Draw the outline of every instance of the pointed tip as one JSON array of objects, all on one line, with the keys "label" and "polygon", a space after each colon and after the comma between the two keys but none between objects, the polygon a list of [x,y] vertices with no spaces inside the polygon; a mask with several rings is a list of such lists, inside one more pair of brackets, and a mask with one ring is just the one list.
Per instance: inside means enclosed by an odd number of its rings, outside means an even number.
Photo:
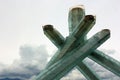
[{"label": "pointed tip", "polygon": [[95,20],[96,18],[96,16],[92,15],[86,15],[85,18],[85,20]]},{"label": "pointed tip", "polygon": [[108,29],[103,29],[102,31],[110,34],[110,30]]},{"label": "pointed tip", "polygon": [[42,26],[43,28],[43,30],[53,30],[53,26],[49,24],[47,25]]},{"label": "pointed tip", "polygon": [[99,32],[98,32],[100,39],[101,37],[102,36],[106,35],[109,39],[110,35],[110,30],[108,29],[104,29],[102,30]]},{"label": "pointed tip", "polygon": [[92,15],[94,16],[94,19],[96,19],[96,15]]},{"label": "pointed tip", "polygon": [[85,9],[84,5],[76,5],[78,6],[74,6],[69,9],[69,11],[73,10],[74,9],[79,9],[84,10]]},{"label": "pointed tip", "polygon": [[77,7],[80,8],[85,9],[84,5],[78,5],[73,7]]}]

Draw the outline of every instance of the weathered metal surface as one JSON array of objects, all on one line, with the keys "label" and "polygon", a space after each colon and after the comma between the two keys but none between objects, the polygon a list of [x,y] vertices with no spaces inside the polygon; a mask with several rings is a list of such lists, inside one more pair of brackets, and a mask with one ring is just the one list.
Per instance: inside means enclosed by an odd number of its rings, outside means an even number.
[{"label": "weathered metal surface", "polygon": [[[58,49],[63,46],[65,42],[65,38],[62,36],[60,32],[58,32],[52,25],[45,25],[45,26],[43,26],[43,31],[44,31],[44,33],[47,37]],[[59,39],[58,41],[55,36],[57,35]],[[47,28],[45,29],[45,28]],[[53,29],[51,30],[51,29]],[[46,30],[47,29],[47,30]]]},{"label": "weathered metal surface", "polygon": [[44,27],[43,25],[43,30],[45,35],[51,40],[53,44],[57,46],[58,48],[62,46],[64,44],[65,40],[65,38],[55,29],[54,29],[52,25],[45,25]]},{"label": "weathered metal surface", "polygon": [[[37,80],[54,80],[56,76],[57,76],[62,72],[65,70],[69,69],[67,68],[71,68],[71,69],[76,66],[76,63],[79,63],[81,61],[87,56],[94,50],[99,46],[110,37],[110,33],[109,30],[101,30],[103,31],[99,32],[93,36],[93,37],[88,40],[87,39],[86,45],[85,43],[82,47],[75,49],[71,52],[68,54],[72,54],[67,57],[64,57],[48,68],[42,72],[43,73],[39,75],[36,79]],[[63,65],[64,64],[66,65]]]},{"label": "weathered metal surface", "polygon": [[85,15],[85,10],[83,5],[77,5],[79,6],[72,7],[69,12],[68,21],[69,30],[69,34],[71,34],[76,27],[77,27],[79,23],[82,23],[80,22],[84,19]]},{"label": "weathered metal surface", "polygon": [[95,16],[91,15],[86,15],[83,20],[84,21],[80,21],[82,22],[78,24],[78,25],[73,31],[71,35],[75,36],[75,38],[83,38],[90,30],[94,25],[95,23],[96,18],[95,20]]}]

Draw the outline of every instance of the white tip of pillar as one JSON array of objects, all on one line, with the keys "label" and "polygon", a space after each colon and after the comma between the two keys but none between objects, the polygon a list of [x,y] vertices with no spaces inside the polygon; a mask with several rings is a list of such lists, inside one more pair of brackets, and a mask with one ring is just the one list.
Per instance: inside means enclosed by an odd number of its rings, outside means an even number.
[{"label": "white tip of pillar", "polygon": [[85,9],[84,5],[76,5],[78,6],[74,6],[69,9],[69,11],[73,10],[74,9],[78,9],[85,10]]}]

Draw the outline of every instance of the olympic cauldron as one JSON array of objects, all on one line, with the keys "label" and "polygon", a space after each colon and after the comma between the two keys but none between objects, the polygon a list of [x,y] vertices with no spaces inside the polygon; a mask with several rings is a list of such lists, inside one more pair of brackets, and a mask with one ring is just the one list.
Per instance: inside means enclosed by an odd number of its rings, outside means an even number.
[{"label": "olympic cauldron", "polygon": [[83,60],[87,57],[94,61],[105,68],[112,72],[118,76],[120,76],[120,62],[119,62],[111,57],[96,49],[110,37],[110,30],[108,29],[104,29],[99,32],[98,32],[90,38],[88,40],[86,37],[87,33],[91,30],[94,25],[96,21],[96,17],[93,15],[85,15],[85,10],[83,6],[81,4],[80,6],[76,6],[71,8],[69,12],[68,20],[69,30],[69,36],[68,36],[65,38],[62,36],[60,32],[55,29],[52,25],[47,25],[43,26],[43,29],[44,33],[58,49],[58,50],[51,59],[46,66],[46,68],[39,74],[35,80],[58,80],[60,79],[75,67],[85,76],[87,80],[100,80],[99,74],[98,76],[95,72],[95,71],[90,68]]}]

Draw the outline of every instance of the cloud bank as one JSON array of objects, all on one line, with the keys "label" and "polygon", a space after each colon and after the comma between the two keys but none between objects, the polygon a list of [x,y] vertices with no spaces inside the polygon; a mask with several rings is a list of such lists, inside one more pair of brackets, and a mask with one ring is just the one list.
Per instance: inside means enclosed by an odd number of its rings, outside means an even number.
[{"label": "cloud bank", "polygon": [[46,50],[45,46],[34,47],[26,45],[20,47],[20,53],[19,51],[20,57],[20,59],[19,60],[15,60],[12,65],[7,66],[3,64],[0,64],[0,79],[9,78],[12,80],[16,79],[17,80],[17,79],[20,80],[27,80],[32,77],[36,75],[41,71],[42,71],[42,70],[45,66],[47,62],[48,56],[48,54]]},{"label": "cloud bank", "polygon": [[[43,45],[35,47],[33,47],[29,45],[25,45],[20,47],[19,56],[20,54],[20,59],[14,61],[13,64],[9,65],[5,65],[1,63],[0,66],[0,80],[33,80],[36,76],[37,75],[45,68],[45,64],[46,65],[49,58],[49,56],[47,52],[46,47]],[[93,61],[87,58],[84,61],[90,66],[91,66],[92,70],[93,68],[95,72],[99,75],[102,80],[120,80],[120,77],[117,76],[112,73],[104,68]],[[84,76],[75,68],[73,70],[68,73],[70,74],[68,74],[60,80],[86,80]],[[110,54],[111,55],[115,54],[115,51],[111,50],[102,50],[105,52]]]}]

